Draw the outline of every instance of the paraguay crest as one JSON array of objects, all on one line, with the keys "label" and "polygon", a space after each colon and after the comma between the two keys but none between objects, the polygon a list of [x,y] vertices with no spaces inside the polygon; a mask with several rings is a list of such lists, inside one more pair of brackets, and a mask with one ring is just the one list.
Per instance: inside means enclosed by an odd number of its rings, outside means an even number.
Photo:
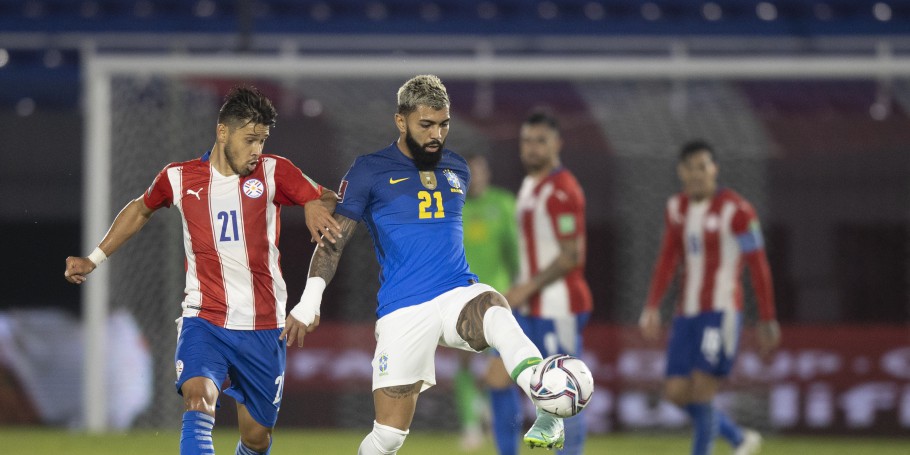
[{"label": "paraguay crest", "polygon": [[462,187],[459,177],[453,171],[449,169],[444,169],[443,173],[451,188],[450,189],[451,192],[459,193],[463,194]]},{"label": "paraguay crest", "polygon": [[251,198],[258,198],[263,195],[264,189],[264,184],[258,179],[253,178],[244,182],[243,187],[243,191],[245,195]]}]

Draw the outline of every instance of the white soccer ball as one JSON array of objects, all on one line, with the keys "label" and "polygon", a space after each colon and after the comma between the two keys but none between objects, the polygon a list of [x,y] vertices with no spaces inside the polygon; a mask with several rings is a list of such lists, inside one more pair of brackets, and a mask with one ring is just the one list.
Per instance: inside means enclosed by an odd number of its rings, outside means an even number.
[{"label": "white soccer ball", "polygon": [[579,413],[588,403],[593,395],[594,387],[593,375],[583,361],[570,355],[558,354],[546,358],[538,366],[532,374],[530,385],[531,396],[537,406],[544,411],[560,417],[570,417]]}]

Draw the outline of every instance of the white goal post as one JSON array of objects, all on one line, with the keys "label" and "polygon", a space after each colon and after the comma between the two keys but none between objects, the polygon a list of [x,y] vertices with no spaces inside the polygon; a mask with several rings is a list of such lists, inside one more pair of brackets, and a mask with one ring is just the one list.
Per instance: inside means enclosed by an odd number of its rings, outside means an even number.
[{"label": "white goal post", "polygon": [[[869,57],[834,56],[798,57],[699,57],[682,55],[663,57],[634,57],[476,56],[334,56],[174,55],[100,54],[87,50],[83,54],[83,104],[85,112],[82,248],[84,252],[92,251],[112,221],[111,179],[112,135],[112,78],[119,76],[212,76],[230,78],[259,77],[305,79],[311,77],[342,79],[369,76],[406,78],[417,74],[432,73],[444,78],[476,78],[522,80],[545,79],[601,80],[636,79],[686,80],[709,79],[858,79],[885,80],[898,77],[910,77],[910,58],[888,54]],[[103,432],[111,428],[107,416],[105,345],[107,341],[106,322],[109,310],[111,280],[108,265],[97,269],[83,286],[83,302],[85,354],[83,402],[86,429],[91,432]]]}]

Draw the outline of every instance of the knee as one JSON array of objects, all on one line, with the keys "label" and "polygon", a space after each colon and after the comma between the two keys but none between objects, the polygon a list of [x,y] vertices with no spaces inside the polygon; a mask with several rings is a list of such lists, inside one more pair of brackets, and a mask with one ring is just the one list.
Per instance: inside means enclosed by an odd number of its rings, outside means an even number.
[{"label": "knee", "polygon": [[208,379],[202,378],[198,381],[194,378],[185,383],[181,388],[186,411],[196,411],[203,412],[210,415],[215,415],[216,405],[218,394],[217,389]]},{"label": "knee", "polygon": [[409,432],[408,430],[402,430],[374,422],[374,426],[372,431],[363,441],[358,451],[358,455],[386,455],[395,454],[402,446]]},{"label": "knee", "polygon": [[474,351],[481,351],[489,347],[484,328],[486,319],[496,307],[501,307],[508,310],[509,306],[505,298],[497,292],[493,291],[485,291],[469,301],[462,310],[458,318],[456,325],[458,335],[463,338]]},{"label": "knee", "polygon": [[265,428],[258,428],[252,431],[248,431],[241,435],[241,441],[243,445],[252,450],[259,453],[265,453],[269,448],[271,444],[271,429]]},{"label": "knee", "polygon": [[677,394],[665,393],[664,398],[668,401],[679,407],[684,407],[690,403],[687,397],[681,394]]},{"label": "knee", "polygon": [[199,411],[211,415],[215,415],[216,407],[215,400],[209,400],[204,396],[184,396],[185,411]]},{"label": "knee", "polygon": [[677,406],[682,407],[686,406],[691,401],[688,391],[678,387],[666,387],[664,391],[664,398]]},{"label": "knee", "polygon": [[488,301],[490,307],[498,306],[511,310],[511,308],[508,302],[504,296],[498,292],[486,292],[485,294],[489,296]]}]

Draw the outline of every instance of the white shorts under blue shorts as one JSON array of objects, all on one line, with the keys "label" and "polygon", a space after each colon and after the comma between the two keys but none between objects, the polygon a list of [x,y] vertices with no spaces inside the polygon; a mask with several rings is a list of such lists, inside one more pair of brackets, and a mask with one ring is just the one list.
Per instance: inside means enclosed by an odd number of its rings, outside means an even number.
[{"label": "white shorts under blue shorts", "polygon": [[491,287],[480,282],[469,286],[456,288],[446,292],[427,302],[396,310],[377,320],[375,332],[377,343],[372,364],[372,390],[388,387],[412,384],[423,380],[421,392],[435,385],[435,352],[438,345],[476,352],[457,332],[456,323],[463,308],[467,302],[484,292],[497,292]]}]

